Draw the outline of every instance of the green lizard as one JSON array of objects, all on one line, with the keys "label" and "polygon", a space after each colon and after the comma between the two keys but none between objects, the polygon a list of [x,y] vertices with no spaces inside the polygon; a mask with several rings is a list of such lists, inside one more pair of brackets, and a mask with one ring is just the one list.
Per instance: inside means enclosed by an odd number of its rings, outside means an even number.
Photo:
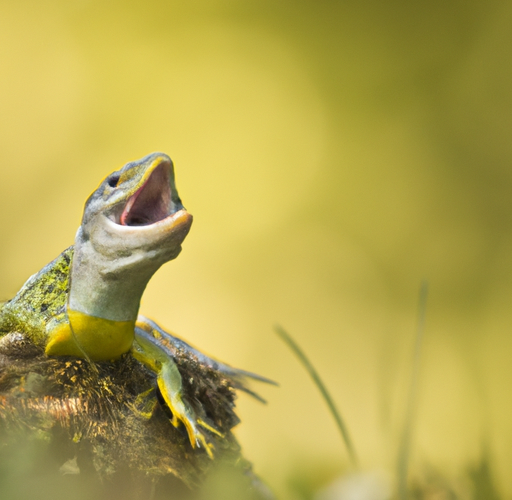
[{"label": "green lizard", "polygon": [[182,423],[186,428],[192,447],[203,447],[213,459],[212,446],[207,439],[208,432],[222,437],[219,431],[195,415],[193,408],[182,398],[182,379],[174,359],[177,348],[190,352],[202,363],[220,372],[233,381],[233,386],[258,397],[244,386],[243,379],[249,377],[272,383],[268,380],[251,373],[235,369],[211,359],[161,328],[157,324],[138,314],[141,297],[150,278],[162,264],[176,258],[181,250],[181,245],[191,227],[192,217],[183,206],[176,188],[172,160],[164,153],[153,153],[110,174],[86,201],[82,222],[77,232],[74,244],[27,281],[13,299],[0,305],[0,347],[18,349],[29,341],[31,345],[44,349],[46,356],[74,356],[94,362],[115,360],[128,351],[155,374],[158,388],[172,414],[171,423],[177,427]]}]

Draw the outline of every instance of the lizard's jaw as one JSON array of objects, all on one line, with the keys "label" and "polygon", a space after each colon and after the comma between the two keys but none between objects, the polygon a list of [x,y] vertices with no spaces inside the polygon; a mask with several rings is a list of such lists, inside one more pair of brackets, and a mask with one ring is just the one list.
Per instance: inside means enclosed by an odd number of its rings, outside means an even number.
[{"label": "lizard's jaw", "polygon": [[146,252],[150,261],[154,259],[164,262],[174,259],[179,253],[182,243],[189,231],[192,223],[192,216],[184,209],[175,187],[172,163],[168,160],[159,158],[143,174],[137,184],[126,198],[113,210],[98,219],[95,228],[95,236],[91,236],[102,253],[115,257],[120,263],[120,251],[129,254],[133,251]]},{"label": "lizard's jaw", "polygon": [[[192,222],[192,215],[185,210],[174,186],[172,164],[167,161],[161,161],[145,174],[139,185],[129,197],[126,202],[107,218],[107,224],[110,228],[109,232],[122,238],[124,246],[144,247],[146,244],[151,246],[161,244],[179,247],[189,230]],[[131,246],[127,239],[131,240]]]}]

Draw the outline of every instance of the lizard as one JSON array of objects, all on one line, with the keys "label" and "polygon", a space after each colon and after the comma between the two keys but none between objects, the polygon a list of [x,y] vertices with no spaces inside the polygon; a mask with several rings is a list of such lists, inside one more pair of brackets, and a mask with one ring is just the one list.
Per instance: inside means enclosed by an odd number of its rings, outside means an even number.
[{"label": "lizard", "polygon": [[86,201],[81,224],[76,234],[74,245],[66,249],[54,260],[28,279],[14,298],[0,305],[0,349],[26,347],[26,339],[50,357],[68,356],[85,359],[92,363],[113,361],[128,353],[154,373],[159,391],[172,414],[171,422],[175,427],[184,424],[192,448],[203,448],[213,459],[213,446],[208,439],[208,432],[222,437],[220,431],[200,417],[183,397],[182,379],[175,360],[176,349],[191,353],[202,364],[220,372],[233,382],[233,386],[261,399],[245,386],[244,379],[250,378],[270,383],[274,382],[258,375],[231,367],[205,355],[152,321],[139,314],[141,297],[151,277],[165,263],[176,258],[190,229],[193,217],[183,206],[176,187],[173,162],[165,153],[156,152],[129,163],[106,177]]}]

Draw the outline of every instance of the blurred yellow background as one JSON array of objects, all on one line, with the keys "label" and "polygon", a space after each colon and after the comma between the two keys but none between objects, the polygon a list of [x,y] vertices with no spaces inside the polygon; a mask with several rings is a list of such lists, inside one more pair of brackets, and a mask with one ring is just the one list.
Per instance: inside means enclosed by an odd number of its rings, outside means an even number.
[{"label": "blurred yellow background", "polygon": [[410,377],[419,286],[424,277],[430,285],[412,457],[413,469],[429,466],[457,478],[488,452],[494,479],[504,493],[512,494],[512,120],[512,5],[508,2],[305,1],[245,0],[145,1],[50,0],[41,2],[5,0],[0,5],[0,298],[11,298],[26,279],[72,243],[85,199],[108,173],[153,151],[166,151],[175,161],[179,193],[195,220],[180,257],[157,272],[143,300],[143,312],[217,358],[278,380],[282,387],[255,387],[270,403],[265,407],[242,395],[238,401],[243,424],[236,430],[248,459],[277,492],[286,495],[288,479],[299,469],[347,466],[347,455],[322,398],[288,348],[272,332],[277,321],[295,337],[318,368],[344,415],[363,467],[394,470]]}]

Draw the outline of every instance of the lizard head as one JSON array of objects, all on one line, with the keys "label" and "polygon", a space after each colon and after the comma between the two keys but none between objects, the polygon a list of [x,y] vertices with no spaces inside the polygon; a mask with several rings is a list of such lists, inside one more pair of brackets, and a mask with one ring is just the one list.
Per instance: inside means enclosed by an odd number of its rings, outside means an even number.
[{"label": "lizard head", "polygon": [[176,188],[173,164],[170,158],[162,153],[153,153],[137,161],[131,162],[108,176],[92,194],[86,202],[81,226],[76,237],[90,242],[96,251],[105,257],[109,256],[116,260],[118,265],[122,265],[123,258],[127,263],[137,260],[137,255],[142,253],[145,261],[160,261],[160,264],[173,259],[179,254],[182,242],[188,233],[192,222],[192,216],[184,209]]},{"label": "lizard head", "polygon": [[177,257],[181,250],[181,245],[189,231],[193,217],[184,209],[175,186],[173,165],[171,159],[163,153],[154,153],[137,161],[129,163],[107,177],[86,201],[82,222],[76,234],[71,271],[71,283],[68,307],[73,310],[106,319],[120,321],[136,319],[142,294],[150,278],[162,264]]}]

